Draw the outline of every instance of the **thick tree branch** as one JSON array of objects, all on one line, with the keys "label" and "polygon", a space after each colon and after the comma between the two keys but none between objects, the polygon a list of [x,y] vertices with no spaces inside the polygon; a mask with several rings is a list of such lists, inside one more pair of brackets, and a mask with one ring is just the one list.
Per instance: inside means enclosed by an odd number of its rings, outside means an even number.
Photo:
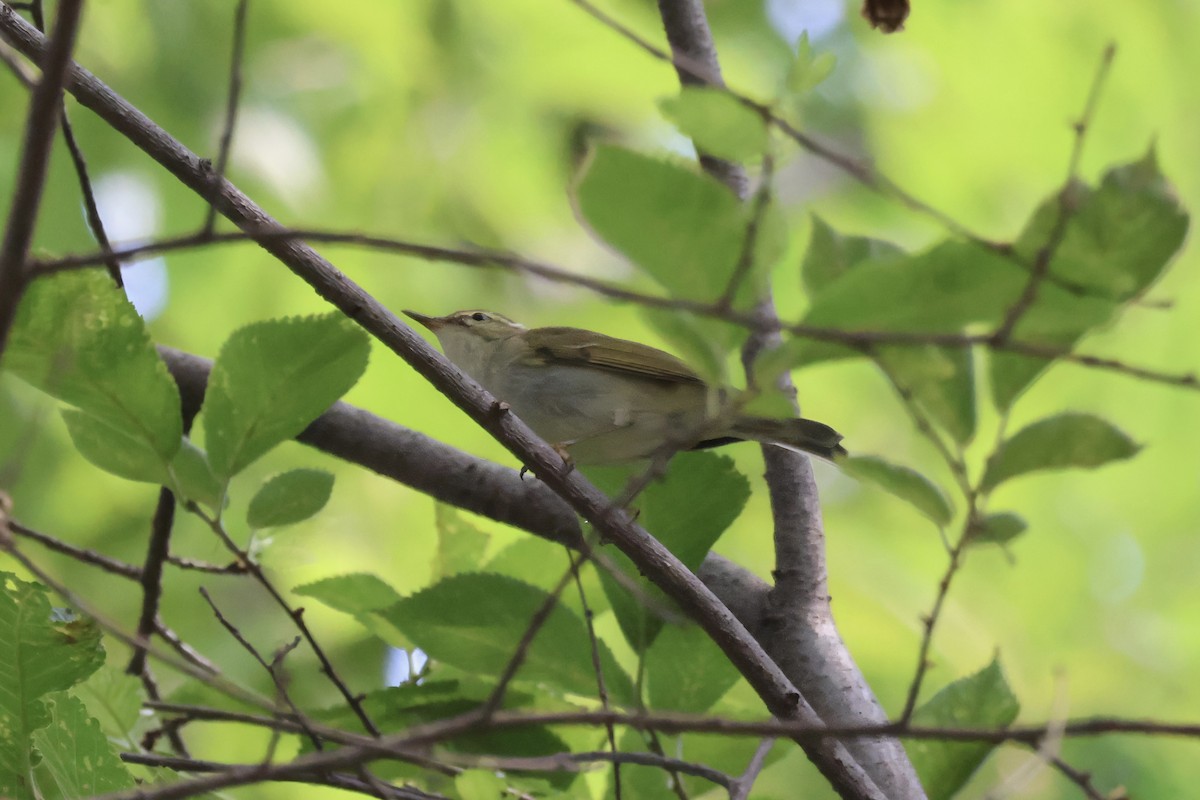
[{"label": "thick tree branch", "polygon": [[[638,568],[701,625],[777,717],[821,723],[811,706],[735,617],[678,559],[570,466],[520,420],[435,351],[418,334],[306,244],[268,239],[260,244],[329,302],[387,346],[514,454],[636,564]],[[200,196],[211,199],[221,213],[245,231],[276,232],[283,227],[225,179],[214,187],[211,174],[194,154],[88,72],[72,64],[68,88],[74,96]],[[884,797],[840,741],[802,742],[817,767],[849,798],[880,798]],[[39,60],[46,47],[45,39],[6,5],[0,6],[0,35],[28,57]]]}]

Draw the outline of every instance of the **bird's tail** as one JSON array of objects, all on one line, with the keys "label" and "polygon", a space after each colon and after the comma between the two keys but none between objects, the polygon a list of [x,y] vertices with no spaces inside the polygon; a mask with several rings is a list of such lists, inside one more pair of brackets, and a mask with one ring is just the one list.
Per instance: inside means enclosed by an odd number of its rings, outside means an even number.
[{"label": "bird's tail", "polygon": [[780,419],[757,417],[741,417],[734,424],[732,433],[739,438],[777,445],[782,447],[816,455],[832,461],[849,454],[841,445],[842,435],[826,424],[804,418]]}]

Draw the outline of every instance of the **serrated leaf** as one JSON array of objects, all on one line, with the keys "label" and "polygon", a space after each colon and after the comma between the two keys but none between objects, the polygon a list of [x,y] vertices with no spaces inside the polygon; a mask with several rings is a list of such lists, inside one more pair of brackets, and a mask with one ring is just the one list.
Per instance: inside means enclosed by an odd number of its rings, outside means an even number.
[{"label": "serrated leaf", "polygon": [[[433,659],[478,674],[498,676],[508,664],[535,614],[543,607],[548,593],[505,576],[477,573],[452,576],[395,604],[381,614]],[[579,695],[595,696],[598,682],[592,663],[590,638],[582,620],[559,603],[555,606],[527,650],[517,680],[542,682]],[[600,659],[608,692],[619,704],[632,700],[632,684],[605,644],[600,641]]]},{"label": "serrated leaf", "polygon": [[[741,512],[749,496],[749,483],[728,457],[702,451],[681,453],[673,458],[666,476],[645,489],[633,505],[639,510],[639,522],[691,569],[695,570],[721,535]],[[602,583],[622,631],[634,649],[640,652],[652,643],[662,623],[660,609],[673,607],[670,601],[655,587],[640,577],[640,573],[622,553],[609,553],[609,563],[623,571],[629,581],[643,587],[644,597],[659,608],[647,608],[642,598],[631,596],[630,590],[605,572],[601,572]],[[619,495],[628,475],[619,471],[604,472],[590,469],[585,472],[609,497]]]},{"label": "serrated leaf", "polygon": [[352,387],[366,368],[370,342],[364,332],[336,311],[326,315],[266,321],[244,327],[230,335],[213,366],[203,407],[209,461],[217,477],[227,480],[276,445],[297,435]]},{"label": "serrated leaf", "polygon": [[154,348],[142,321],[123,293],[102,272],[89,270],[44,277],[33,282],[23,297],[2,366],[39,389],[70,404],[136,441],[167,464],[180,446],[182,426],[178,388]]},{"label": "serrated leaf", "polygon": [[334,609],[351,615],[372,634],[394,647],[406,649],[411,647],[411,642],[379,613],[395,604],[402,597],[391,586],[376,576],[368,573],[356,573],[327,578],[292,588],[295,595],[311,597]]},{"label": "serrated leaf", "polygon": [[435,522],[438,534],[438,545],[433,566],[433,579],[437,579],[461,572],[478,571],[483,563],[483,557],[491,536],[470,523],[452,506],[438,502],[435,506]]},{"label": "serrated leaf", "polygon": [[247,513],[247,523],[251,528],[260,529],[295,524],[311,517],[324,508],[331,495],[334,479],[333,474],[323,470],[305,468],[292,470],[273,476],[263,484],[250,502]]},{"label": "serrated leaf", "polygon": [[982,484],[983,491],[991,491],[1003,481],[1037,470],[1072,468],[1092,468],[1117,460],[1129,459],[1140,450],[1140,446],[1112,424],[1096,416],[1083,413],[1064,413],[1033,423],[1006,440],[989,460]]},{"label": "serrated leaf", "polygon": [[687,86],[677,96],[661,100],[659,105],[665,116],[672,120],[683,134],[692,139],[698,150],[729,161],[745,162],[761,158],[767,143],[767,127],[761,115],[740,102],[726,91],[711,87]]},{"label": "serrated leaf", "polygon": [[646,653],[645,666],[649,689],[649,706],[657,710],[703,713],[713,706],[739,680],[740,674],[725,655],[701,628],[691,624],[672,624],[664,626]]},{"label": "serrated leaf", "polygon": [[594,231],[677,297],[708,301],[718,299],[727,286],[737,264],[745,232],[748,211],[726,187],[714,179],[680,165],[611,146],[601,146],[596,149],[575,191],[579,211]]},{"label": "serrated leaf", "polygon": [[100,645],[100,631],[94,621],[70,617],[51,609],[47,589],[37,584],[24,582],[9,573],[0,572],[0,797],[32,798],[32,771],[37,761],[33,745],[33,734],[52,720],[43,697],[49,693],[65,690],[94,672],[104,662],[104,652]]},{"label": "serrated leaf", "polygon": [[[46,794],[67,798],[83,798],[119,791],[134,786],[134,780],[112,747],[97,721],[89,716],[83,702],[65,692],[58,692],[47,696],[46,702],[52,717],[51,723],[34,734],[37,748],[43,759],[40,771],[50,776],[59,791]],[[43,793],[51,787],[42,786]]]},{"label": "serrated leaf", "polygon": [[[1019,703],[1006,682],[998,661],[994,661],[976,674],[956,681],[944,688],[913,714],[913,726],[1000,728],[1006,727],[1015,720],[1019,711]],[[909,740],[905,746],[930,800],[949,800],[966,782],[997,744],[988,742],[951,742],[932,740]]]},{"label": "serrated leaf", "polygon": [[131,748],[136,745],[138,738],[135,732],[143,719],[141,712],[145,691],[140,679],[107,662],[102,668],[72,690],[85,704],[89,714],[99,722],[101,729],[109,739],[125,743]]},{"label": "serrated leaf", "polygon": [[115,427],[101,419],[74,409],[63,408],[61,412],[72,442],[81,455],[92,464],[110,473],[129,480],[159,484],[170,484],[168,462],[142,439],[130,434],[127,430]]},{"label": "serrated leaf", "polygon": [[986,515],[983,519],[978,522],[972,533],[971,544],[991,543],[996,544],[1005,544],[1011,541],[1024,532],[1028,526],[1025,520],[1017,514],[1010,512],[1000,512]]},{"label": "serrated leaf", "polygon": [[948,525],[953,520],[953,509],[944,493],[937,485],[920,473],[910,468],[894,464],[873,456],[857,456],[840,460],[839,464],[848,475],[873,483],[910,504],[940,527]]},{"label": "serrated leaf", "polygon": [[803,286],[810,294],[815,295],[834,283],[857,265],[868,262],[884,263],[890,258],[903,258],[905,254],[899,246],[883,240],[840,234],[819,217],[813,215],[809,245],[801,265],[801,275]]}]

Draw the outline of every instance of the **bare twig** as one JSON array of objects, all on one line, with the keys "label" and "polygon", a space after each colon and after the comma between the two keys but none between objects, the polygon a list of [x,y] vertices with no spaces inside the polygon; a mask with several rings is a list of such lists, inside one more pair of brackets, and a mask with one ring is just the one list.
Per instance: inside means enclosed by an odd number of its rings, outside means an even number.
[{"label": "bare twig", "polygon": [[775,737],[765,737],[759,744],[746,768],[741,775],[728,786],[729,792],[729,800],[747,800],[753,786],[765,764],[766,758],[776,741]]},{"label": "bare twig", "polygon": [[51,550],[68,556],[77,561],[97,567],[103,571],[133,580],[139,580],[142,571],[135,566],[104,555],[90,549],[76,547],[56,538],[32,529],[12,519],[10,525],[13,533],[37,542]]},{"label": "bare twig", "polygon": [[[152,522],[146,557],[140,576],[142,588],[142,606],[137,628],[137,637],[146,641],[155,633],[162,593],[162,577],[163,567],[169,552],[171,534],[174,522],[176,500],[171,490],[164,486],[160,488],[158,500]],[[144,669],[146,661],[146,650],[140,647],[135,649],[126,670],[127,674],[138,675]]]},{"label": "bare twig", "polygon": [[[232,50],[224,123],[219,143],[218,154],[213,167],[213,185],[219,185],[227,170],[241,94],[248,0],[238,0],[234,18]],[[210,204],[207,209],[205,219],[200,231],[201,236],[211,235],[215,227],[217,216],[216,204]]]},{"label": "bare twig", "polygon": [[355,715],[372,736],[378,736],[380,732],[363,708],[360,698],[352,693],[333,665],[324,649],[316,639],[303,617],[304,608],[293,608],[282,595],[255,561],[233,541],[218,518],[211,517],[195,503],[187,502],[186,508],[206,524],[240,563],[244,564],[250,573],[292,621],[316,656],[322,667],[322,671],[341,694]]}]

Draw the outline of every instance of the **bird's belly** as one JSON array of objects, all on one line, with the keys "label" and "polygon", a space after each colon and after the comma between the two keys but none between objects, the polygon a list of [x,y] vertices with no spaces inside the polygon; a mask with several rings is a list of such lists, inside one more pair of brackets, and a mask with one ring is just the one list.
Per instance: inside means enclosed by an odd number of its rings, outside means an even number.
[{"label": "bird's belly", "polygon": [[533,367],[512,367],[494,393],[508,402],[515,413],[548,442],[566,446],[574,459],[580,463],[611,463],[649,457],[664,445],[674,444],[684,448],[704,438],[707,432],[705,388],[699,384],[666,382],[629,377],[601,370],[560,366],[552,369]]}]

